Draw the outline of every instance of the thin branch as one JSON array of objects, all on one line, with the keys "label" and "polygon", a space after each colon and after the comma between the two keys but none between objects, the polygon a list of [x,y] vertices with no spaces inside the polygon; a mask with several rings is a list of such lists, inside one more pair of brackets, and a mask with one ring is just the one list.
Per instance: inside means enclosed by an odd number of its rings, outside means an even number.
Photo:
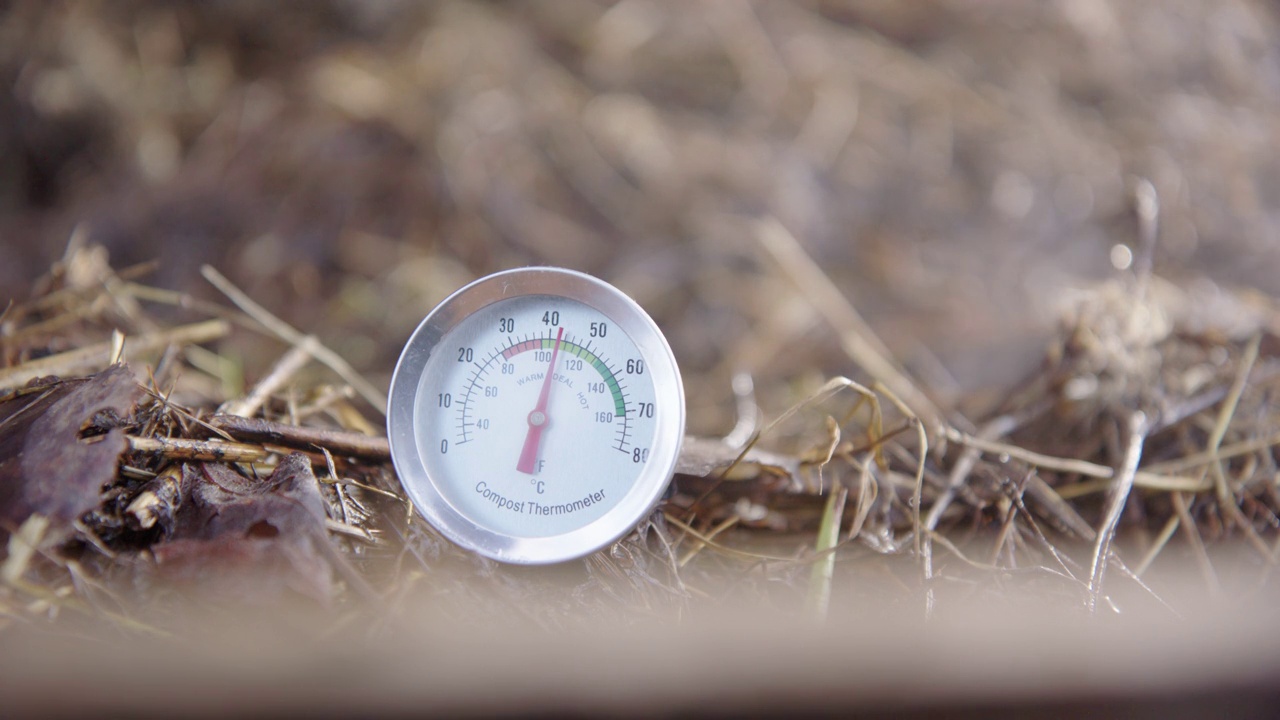
[{"label": "thin branch", "polygon": [[313,358],[318,343],[313,336],[307,336],[302,344],[294,346],[278,360],[269,373],[260,380],[249,394],[243,399],[226,402],[219,408],[219,412],[231,415],[251,417],[282,387]]},{"label": "thin branch", "polygon": [[[1218,416],[1211,434],[1206,452],[1216,453],[1234,415],[1260,348],[1261,333],[1254,336],[1245,347],[1239,369]],[[1231,522],[1240,528],[1252,546],[1268,561],[1273,561],[1271,550],[1261,538],[1240,509],[1238,501],[1229,485],[1221,462],[1215,459],[1209,466],[1214,482],[1220,509]]]},{"label": "thin branch", "polygon": [[[1014,445],[996,442],[949,428],[946,435],[949,440],[958,444],[990,454],[1006,455],[1037,467],[1063,473],[1081,475],[1109,480],[1115,476],[1115,469],[1107,466],[1082,460],[1055,457],[1028,450]],[[1164,475],[1146,471],[1137,471],[1133,482],[1136,486],[1155,490],[1199,492],[1210,488],[1211,484],[1204,480],[1189,477]]]},{"label": "thin branch", "polygon": [[1115,474],[1112,490],[1108,498],[1103,520],[1098,530],[1092,560],[1087,608],[1091,614],[1096,611],[1108,560],[1111,554],[1111,545],[1119,520],[1134,484],[1137,468],[1140,462],[1150,422],[1143,411],[1135,411],[1129,418],[1127,429],[1127,445],[1121,465]]},{"label": "thin branch", "polygon": [[[0,370],[0,392],[15,388],[35,378],[48,375],[67,376],[95,372],[109,365],[117,343],[108,341],[33,360],[14,367]],[[224,337],[229,331],[229,325],[224,320],[210,320],[165,331],[145,334],[131,338],[124,356],[128,361],[171,345],[187,345],[204,343]]]},{"label": "thin branch", "polygon": [[1136,577],[1140,577],[1147,571],[1177,530],[1180,524],[1180,517],[1175,513],[1169,517],[1164,526],[1138,565],[1133,571]]},{"label": "thin branch", "polygon": [[177,438],[149,438],[130,435],[128,439],[130,450],[136,452],[160,455],[171,459],[212,462],[258,462],[266,458],[269,452],[262,447],[240,443],[231,443],[220,441],[196,440]]},{"label": "thin branch", "polygon": [[1212,594],[1216,596],[1222,594],[1221,586],[1205,547],[1204,543],[1194,519],[1191,515],[1183,493],[1176,492],[1171,494],[1172,503],[1180,522],[1180,526],[1193,550],[1193,555]]},{"label": "thin branch", "polygon": [[216,415],[209,419],[209,425],[242,441],[267,443],[305,450],[325,449],[338,456],[357,457],[384,462],[390,459],[390,448],[386,438],[369,436],[354,432],[294,426],[266,420],[229,415]]},{"label": "thin branch", "polygon": [[924,423],[932,436],[939,437],[946,426],[943,414],[904,372],[900,371],[890,358],[892,354],[840,290],[806,252],[795,237],[778,220],[770,218],[756,224],[756,236],[760,243],[773,257],[813,306],[837,332],[843,347],[852,360],[901,398]]},{"label": "thin branch", "polygon": [[206,265],[201,268],[202,275],[229,298],[238,307],[284,341],[297,346],[303,346],[314,341],[313,356],[328,367],[354,388],[368,402],[382,414],[386,413],[386,397],[355,371],[353,367],[340,356],[313,338],[309,341],[307,336],[277,317],[252,299],[211,266]]}]

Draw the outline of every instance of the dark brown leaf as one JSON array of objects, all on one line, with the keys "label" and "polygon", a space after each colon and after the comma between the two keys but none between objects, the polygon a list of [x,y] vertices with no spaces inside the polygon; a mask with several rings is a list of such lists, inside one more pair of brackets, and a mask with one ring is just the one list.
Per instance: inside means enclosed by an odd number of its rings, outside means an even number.
[{"label": "dark brown leaf", "polygon": [[[33,513],[48,516],[57,523],[68,524],[99,504],[102,487],[116,476],[120,455],[128,448],[124,430],[117,427],[107,428],[107,419],[128,416],[143,394],[127,366],[117,365],[87,378],[46,382],[47,389],[16,397],[0,405],[0,523],[10,528],[18,525]],[[93,436],[81,438],[86,429],[92,429]]]},{"label": "dark brown leaf", "polygon": [[286,588],[324,602],[332,592],[332,570],[324,555],[324,505],[308,457],[294,453],[283,460],[271,475],[263,480],[246,477],[227,465],[212,463],[184,467],[180,504],[169,526],[161,525],[171,540],[151,548],[163,577],[230,599],[253,602],[276,599]]}]

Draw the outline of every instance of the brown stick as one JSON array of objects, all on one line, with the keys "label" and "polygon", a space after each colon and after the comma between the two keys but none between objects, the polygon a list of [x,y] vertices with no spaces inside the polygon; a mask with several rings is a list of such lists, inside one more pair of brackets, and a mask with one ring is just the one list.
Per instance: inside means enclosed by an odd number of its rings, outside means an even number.
[{"label": "brown stick", "polygon": [[294,426],[260,419],[246,418],[232,415],[218,414],[209,419],[210,425],[227,433],[241,441],[268,443],[306,450],[326,447],[333,455],[358,457],[378,461],[390,460],[390,448],[386,438],[368,436],[352,432]]},{"label": "brown stick", "polygon": [[262,460],[269,454],[267,450],[261,447],[239,443],[230,443],[222,441],[196,440],[176,438],[151,438],[135,436],[128,436],[131,451],[162,455],[174,459],[211,462],[257,462]]}]

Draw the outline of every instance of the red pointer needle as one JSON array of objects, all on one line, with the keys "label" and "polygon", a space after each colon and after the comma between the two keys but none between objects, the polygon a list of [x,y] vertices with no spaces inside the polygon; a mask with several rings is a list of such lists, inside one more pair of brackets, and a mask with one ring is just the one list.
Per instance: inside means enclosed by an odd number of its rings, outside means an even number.
[{"label": "red pointer needle", "polygon": [[550,390],[552,384],[554,370],[563,332],[563,327],[559,327],[554,348],[536,406],[528,415],[528,431],[517,466],[518,471],[527,474],[534,474],[537,456],[543,431],[550,420],[547,414],[547,408]]}]

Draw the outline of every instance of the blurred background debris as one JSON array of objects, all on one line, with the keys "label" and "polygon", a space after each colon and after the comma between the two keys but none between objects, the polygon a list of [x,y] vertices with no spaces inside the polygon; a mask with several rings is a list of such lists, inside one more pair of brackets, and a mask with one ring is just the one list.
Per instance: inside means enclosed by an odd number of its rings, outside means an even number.
[{"label": "blurred background debris", "polygon": [[[1036,365],[1064,295],[1114,272],[1111,260],[1136,239],[1129,198],[1138,177],[1150,179],[1162,201],[1156,271],[1210,299],[1226,284],[1280,292],[1276,211],[1280,172],[1273,150],[1280,99],[1276,18],[1270,4],[1255,2],[882,2],[728,3],[702,8],[642,0],[540,4],[333,2],[273,9],[246,2],[9,3],[0,28],[1,126],[0,228],[7,250],[0,281],[17,298],[57,259],[76,226],[120,268],[158,260],[157,284],[211,297],[196,271],[211,262],[254,297],[374,375],[386,376],[402,339],[435,301],[475,275],[526,263],[558,264],[598,274],[634,294],[667,327],[684,367],[726,389],[735,365],[766,379],[849,372],[843,357],[742,227],[743,218],[775,216],[798,238],[906,364],[948,397],[1002,384]],[[709,432],[725,423],[724,390],[694,400],[693,427]]]}]

